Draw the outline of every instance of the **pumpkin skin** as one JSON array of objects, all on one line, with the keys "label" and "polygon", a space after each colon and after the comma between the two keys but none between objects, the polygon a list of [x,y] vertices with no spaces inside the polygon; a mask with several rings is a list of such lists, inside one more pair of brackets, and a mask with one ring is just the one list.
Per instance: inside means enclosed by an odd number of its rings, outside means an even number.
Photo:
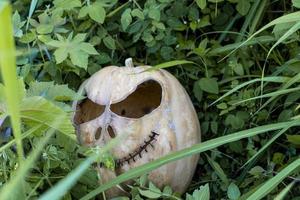
[{"label": "pumpkin skin", "polygon": [[[174,76],[165,70],[145,71],[151,66],[140,66],[136,67],[128,66],[122,67],[110,66],[104,68],[97,72],[82,84],[81,89],[86,95],[87,99],[83,101],[73,103],[73,107],[76,111],[73,117],[73,121],[77,129],[77,136],[81,144],[89,146],[104,146],[113,138],[121,135],[126,134],[123,140],[117,146],[113,147],[111,151],[116,159],[117,167],[115,171],[102,167],[98,166],[97,169],[100,174],[101,182],[104,183],[114,178],[118,175],[128,170],[144,164],[175,151],[189,147],[200,142],[201,135],[199,122],[196,113],[189,97],[185,90]],[[199,156],[195,155],[164,165],[149,173],[148,179],[161,188],[167,185],[171,186],[174,191],[181,193],[185,191],[191,180],[197,164]],[[114,188],[106,192],[108,197],[119,196],[123,191],[117,188]]]}]

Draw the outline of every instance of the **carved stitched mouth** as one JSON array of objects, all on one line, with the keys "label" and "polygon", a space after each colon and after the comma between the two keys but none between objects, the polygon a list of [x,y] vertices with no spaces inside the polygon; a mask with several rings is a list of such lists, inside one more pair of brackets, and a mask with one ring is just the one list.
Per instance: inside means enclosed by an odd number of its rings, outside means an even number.
[{"label": "carved stitched mouth", "polygon": [[126,156],[122,158],[117,159],[115,160],[116,166],[116,168],[120,168],[121,167],[126,163],[131,164],[129,163],[134,162],[136,161],[140,158],[142,158],[142,155],[143,151],[147,153],[148,151],[149,146],[151,146],[154,150],[154,144],[153,144],[156,140],[159,135],[160,134],[153,132],[155,131],[151,131],[151,134],[149,135],[149,139],[143,141],[145,142],[142,144],[133,151]]}]

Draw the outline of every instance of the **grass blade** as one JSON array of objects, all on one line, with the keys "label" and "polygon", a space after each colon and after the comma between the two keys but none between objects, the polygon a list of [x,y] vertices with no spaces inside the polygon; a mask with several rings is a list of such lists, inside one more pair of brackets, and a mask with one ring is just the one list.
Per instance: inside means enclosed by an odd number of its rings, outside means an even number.
[{"label": "grass blade", "polygon": [[[201,143],[195,145],[189,148],[184,149],[173,153],[141,166],[137,167],[122,174],[117,177],[109,182],[102,185],[88,194],[84,196],[81,200],[86,200],[90,199],[94,197],[100,193],[116,185],[149,172],[163,165],[176,160],[199,153],[207,151],[228,143],[233,142],[238,140],[256,135],[262,133],[275,130],[281,129],[291,125],[291,124],[295,125],[295,121],[288,121],[290,122],[285,122],[266,125],[246,130],[241,131],[214,139]],[[296,124],[300,126],[300,119]]]},{"label": "grass blade", "polygon": [[146,71],[149,71],[161,69],[175,66],[185,64],[195,64],[194,62],[185,60],[173,60],[175,61],[171,61],[159,64],[154,66],[148,70]]},{"label": "grass blade", "polygon": [[274,177],[270,179],[266,182],[260,188],[247,198],[247,200],[253,200],[253,199],[257,200],[261,199],[267,195],[270,192],[279,184],[280,184],[283,179],[285,178],[292,172],[300,166],[300,158],[299,158],[293,162],[286,167],[281,171]]},{"label": "grass blade", "polygon": [[4,89],[5,98],[7,107],[7,111],[11,118],[12,127],[16,141],[19,163],[22,163],[23,157],[23,151],[21,133],[20,107],[20,101],[19,90],[20,90],[18,82],[16,75],[16,53],[13,35],[13,31],[11,14],[12,10],[10,4],[6,1],[2,1],[0,4],[0,64],[0,68],[2,76],[3,81],[5,86]]},{"label": "grass blade", "polygon": [[[240,84],[229,91],[227,92],[212,103],[209,106],[209,107],[215,104],[221,100],[235,92],[244,87],[248,85],[257,82],[259,82],[263,79],[261,78],[258,78],[251,80],[244,83]],[[290,78],[285,77],[281,77],[275,76],[273,77],[265,77],[264,80],[266,82],[274,82],[279,83],[286,82],[290,80]]]},{"label": "grass blade", "polygon": [[283,189],[275,198],[274,200],[284,200],[284,198],[287,194],[292,188],[294,186],[295,182],[291,182],[288,186]]},{"label": "grass blade", "polygon": [[227,58],[228,57],[233,53],[239,48],[243,46],[248,42],[254,38],[257,35],[267,29],[277,24],[287,23],[292,22],[298,22],[300,19],[300,11],[298,11],[280,17],[272,21],[257,31],[246,40],[243,42],[228,54],[219,61],[220,62]]},{"label": "grass blade", "polygon": [[280,95],[287,94],[293,92],[299,91],[300,89],[300,87],[297,87],[288,89],[282,90],[280,90],[273,92],[262,95],[247,99],[240,101],[237,102],[232,105],[235,105],[240,104],[245,102],[254,100],[263,98],[272,97],[276,96],[276,97]]}]

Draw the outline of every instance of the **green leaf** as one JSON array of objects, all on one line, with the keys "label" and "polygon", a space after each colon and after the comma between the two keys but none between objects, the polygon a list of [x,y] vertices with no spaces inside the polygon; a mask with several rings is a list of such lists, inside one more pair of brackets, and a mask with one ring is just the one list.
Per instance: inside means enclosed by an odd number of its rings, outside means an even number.
[{"label": "green leaf", "polygon": [[207,3],[206,0],[196,0],[196,2],[200,9],[202,9],[206,8]]},{"label": "green leaf", "polygon": [[72,50],[70,53],[71,62],[75,65],[80,67],[86,70],[87,69],[88,61],[88,54],[82,51],[76,50]]},{"label": "green leaf", "polygon": [[300,145],[300,135],[286,135],[288,141],[293,144],[296,145]]},{"label": "green leaf", "polygon": [[131,12],[132,17],[137,17],[142,20],[144,20],[145,17],[144,16],[143,12],[139,9],[133,9]]},{"label": "green leaf", "polygon": [[53,3],[56,8],[60,8],[66,10],[72,10],[73,8],[80,7],[81,5],[81,1],[79,0],[54,0]]},{"label": "green leaf", "polygon": [[42,124],[45,130],[49,128],[53,128],[62,133],[75,140],[75,135],[70,135],[75,132],[74,131],[73,125],[72,125],[70,120],[70,116],[66,116],[65,118],[61,119],[60,124],[58,127],[54,126],[57,118],[57,116],[64,116],[65,112],[60,108],[52,103],[41,97],[28,97],[23,100],[20,107],[20,114],[22,119],[25,123],[27,125],[31,127]]},{"label": "green leaf", "polygon": [[86,38],[86,34],[77,34],[72,40],[72,34],[69,35],[68,38],[65,38],[58,34],[57,35],[58,40],[51,40],[46,44],[57,48],[54,53],[56,61],[57,65],[58,64],[64,61],[68,56],[69,54],[72,63],[77,66],[84,69],[87,69],[89,55],[95,55],[99,53],[95,50],[95,49],[90,43],[84,42],[85,38]]},{"label": "green leaf", "polygon": [[202,90],[206,92],[214,94],[218,94],[219,92],[219,88],[218,84],[216,80],[212,78],[201,78],[198,82],[199,85]]},{"label": "green leaf", "polygon": [[67,60],[68,55],[68,51],[67,48],[58,48],[54,53],[55,59],[57,64],[58,64],[62,63],[66,58]]},{"label": "green leaf", "polygon": [[158,193],[154,191],[148,190],[143,190],[139,188],[139,190],[138,188],[140,194],[148,198],[156,199],[157,198],[161,197],[161,193],[160,192]]},{"label": "green leaf", "polygon": [[192,196],[194,200],[208,200],[210,199],[210,195],[209,186],[208,184],[203,185],[205,186],[200,186],[200,188],[194,191]]},{"label": "green leaf", "polygon": [[70,101],[79,100],[83,98],[83,97],[74,91],[70,89],[69,89],[67,85],[54,85],[54,82],[31,82],[27,94],[28,97],[33,96],[41,96],[48,100],[53,101]]},{"label": "green leaf", "polygon": [[101,3],[96,3],[98,2],[94,3],[88,7],[88,13],[91,18],[95,21],[101,24],[103,24],[105,20],[106,14],[106,12]]},{"label": "green leaf", "polygon": [[239,189],[237,185],[233,183],[231,183],[228,187],[227,191],[227,195],[230,200],[237,200],[240,196],[241,194]]},{"label": "green leaf", "polygon": [[36,29],[39,34],[47,34],[52,32],[54,28],[55,27],[51,24],[42,24],[40,25],[36,28]]},{"label": "green leaf", "polygon": [[114,50],[116,49],[115,42],[115,40],[110,36],[106,36],[103,40],[104,43],[107,48]]},{"label": "green leaf", "polygon": [[150,18],[151,18],[157,21],[160,21],[160,9],[156,7],[154,7],[150,9],[148,14]]},{"label": "green leaf", "polygon": [[292,0],[293,6],[297,8],[300,8],[300,1],[298,0]]},{"label": "green leaf", "polygon": [[244,16],[245,15],[247,14],[251,6],[249,1],[247,0],[239,0],[237,5],[236,8],[239,13]]},{"label": "green leaf", "polygon": [[225,185],[228,185],[229,183],[229,181],[226,175],[223,170],[217,162],[213,160],[208,156],[206,155],[207,158],[209,163],[219,177]]},{"label": "green leaf", "polygon": [[297,182],[293,181],[295,182],[292,182],[281,191],[274,199],[275,200],[284,200],[286,196],[290,191],[295,184]]},{"label": "green leaf", "polygon": [[131,10],[132,9],[128,8],[122,13],[121,17],[121,21],[122,29],[125,31],[131,23],[132,21]]}]

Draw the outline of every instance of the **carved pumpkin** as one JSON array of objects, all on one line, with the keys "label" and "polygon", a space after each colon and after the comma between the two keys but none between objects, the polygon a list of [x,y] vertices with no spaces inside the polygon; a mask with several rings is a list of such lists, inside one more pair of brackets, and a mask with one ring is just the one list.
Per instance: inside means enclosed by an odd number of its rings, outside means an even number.
[{"label": "carved pumpkin", "polygon": [[[119,174],[168,154],[172,152],[186,148],[200,142],[200,128],[197,116],[190,99],[187,93],[174,76],[165,70],[145,71],[151,67],[143,66],[133,67],[132,60],[126,60],[126,67],[109,66],[102,69],[96,73],[83,83],[82,88],[87,98],[79,102],[74,102],[73,106],[76,111],[73,120],[78,130],[78,137],[80,142],[85,145],[92,146],[103,146],[110,140],[121,134],[127,134],[125,139],[111,150],[115,158],[116,169],[113,171],[101,166],[98,167],[102,182],[106,182],[114,178]],[[161,187],[168,185],[172,187],[174,191],[181,193],[185,191],[192,178],[199,157],[196,155],[167,164],[149,173],[148,178],[158,186]],[[108,195],[113,196],[120,194],[119,189],[115,188],[114,191],[110,191]]]}]

